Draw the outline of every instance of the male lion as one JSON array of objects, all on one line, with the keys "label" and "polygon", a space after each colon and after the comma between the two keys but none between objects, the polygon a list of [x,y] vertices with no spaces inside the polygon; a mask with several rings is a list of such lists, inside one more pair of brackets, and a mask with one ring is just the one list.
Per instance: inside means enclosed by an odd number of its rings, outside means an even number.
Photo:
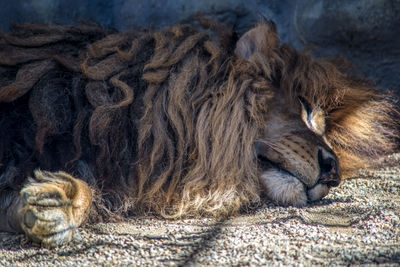
[{"label": "male lion", "polygon": [[156,32],[111,33],[99,27],[90,25],[77,27],[26,25],[15,26],[14,33],[0,35],[0,110],[0,230],[24,232],[33,240],[47,246],[62,244],[72,239],[76,228],[88,217],[109,217],[150,211],[169,217],[212,215],[217,216],[232,214],[251,202],[258,202],[262,193],[278,204],[300,206],[327,196],[330,188],[339,185],[342,174],[367,165],[372,158],[390,151],[393,146],[392,103],[363,81],[352,77],[350,71],[322,59],[318,59],[280,43],[274,23],[268,22],[257,26],[246,33],[233,46],[230,31],[218,24],[208,24],[219,33],[219,41],[213,41],[205,32],[183,25]]}]

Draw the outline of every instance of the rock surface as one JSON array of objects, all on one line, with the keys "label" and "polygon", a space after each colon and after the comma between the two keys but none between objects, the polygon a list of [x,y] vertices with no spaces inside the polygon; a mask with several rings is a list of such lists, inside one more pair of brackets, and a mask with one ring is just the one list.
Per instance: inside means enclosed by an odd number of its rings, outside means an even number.
[{"label": "rock surface", "polygon": [[230,266],[259,265],[309,266],[364,265],[371,266],[381,264],[385,266],[398,266],[400,262],[400,155],[394,155],[384,162],[388,167],[373,171],[364,171],[355,179],[347,180],[329,194],[327,198],[304,208],[280,207],[268,203],[259,208],[247,211],[240,215],[225,220],[217,221],[210,219],[194,219],[178,221],[171,221],[149,217],[134,218],[125,223],[116,223],[88,225],[80,229],[81,238],[79,242],[53,249],[36,248],[21,235],[0,233],[0,266],[136,266]]},{"label": "rock surface", "polygon": [[6,30],[11,23],[37,23],[66,24],[77,23],[80,19],[97,22],[107,27],[111,27],[121,30],[126,30],[132,27],[149,28],[160,28],[183,22],[189,22],[191,16],[199,12],[218,19],[230,25],[234,25],[239,35],[264,19],[273,19],[277,24],[282,40],[300,49],[311,46],[317,49],[315,54],[322,56],[343,56],[353,62],[356,68],[362,74],[373,80],[381,88],[395,90],[400,96],[400,0],[363,0],[357,1],[339,0],[335,1],[325,0],[220,0],[172,0],[168,1],[152,0],[90,0],[86,1],[74,0],[16,0],[12,1],[0,0],[0,29]]}]

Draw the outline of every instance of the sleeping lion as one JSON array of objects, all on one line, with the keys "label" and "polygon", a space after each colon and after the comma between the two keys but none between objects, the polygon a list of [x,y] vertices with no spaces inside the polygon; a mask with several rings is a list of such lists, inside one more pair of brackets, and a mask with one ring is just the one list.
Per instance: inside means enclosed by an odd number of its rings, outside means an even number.
[{"label": "sleeping lion", "polygon": [[187,216],[225,216],[233,214],[246,205],[259,202],[262,194],[279,205],[303,206],[325,197],[331,188],[339,185],[342,179],[358,168],[367,166],[380,155],[390,152],[394,146],[395,128],[393,116],[396,112],[390,98],[379,93],[367,82],[352,76],[351,70],[337,60],[316,59],[306,52],[300,52],[280,42],[273,22],[262,23],[247,32],[237,40],[226,26],[202,20],[206,31],[183,25],[155,32],[135,31],[124,33],[110,32],[95,25],[73,26],[18,25],[12,33],[0,35],[0,231],[24,232],[32,240],[46,246],[60,245],[73,239],[77,228],[89,217],[92,221],[149,212],[172,218]]}]

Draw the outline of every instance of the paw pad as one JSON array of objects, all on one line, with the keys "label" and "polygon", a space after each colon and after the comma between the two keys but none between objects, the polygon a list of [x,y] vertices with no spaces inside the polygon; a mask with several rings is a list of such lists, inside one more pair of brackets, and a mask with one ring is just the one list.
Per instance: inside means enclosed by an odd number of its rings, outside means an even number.
[{"label": "paw pad", "polygon": [[37,220],[37,216],[35,216],[35,215],[32,211],[28,211],[28,213],[27,211],[24,217],[24,221],[25,225],[29,228],[33,228]]}]

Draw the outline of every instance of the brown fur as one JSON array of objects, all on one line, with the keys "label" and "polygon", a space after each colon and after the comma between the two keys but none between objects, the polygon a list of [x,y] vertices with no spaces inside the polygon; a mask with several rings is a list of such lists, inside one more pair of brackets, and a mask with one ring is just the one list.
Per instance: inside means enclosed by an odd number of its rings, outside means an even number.
[{"label": "brown fur", "polygon": [[[130,211],[154,211],[165,216],[200,215],[204,214],[219,215],[231,214],[244,205],[259,200],[260,190],[257,161],[254,155],[254,143],[260,136],[260,131],[268,124],[268,112],[272,97],[280,90],[289,101],[297,101],[298,94],[323,109],[327,117],[327,137],[339,157],[344,172],[367,165],[372,158],[392,150],[394,133],[392,116],[395,112],[389,98],[383,96],[366,83],[353,77],[328,60],[318,59],[280,43],[274,25],[270,23],[260,25],[254,29],[259,50],[248,59],[235,56],[225,27],[219,43],[212,41],[207,34],[184,25],[157,32],[111,33],[97,26],[72,27],[28,25],[17,26],[14,33],[0,35],[0,97],[2,117],[0,123],[0,155],[1,191],[18,190],[35,168],[66,171],[86,181],[100,192],[95,204],[101,214],[126,214]],[[245,53],[251,48],[238,43],[237,51]]]}]

